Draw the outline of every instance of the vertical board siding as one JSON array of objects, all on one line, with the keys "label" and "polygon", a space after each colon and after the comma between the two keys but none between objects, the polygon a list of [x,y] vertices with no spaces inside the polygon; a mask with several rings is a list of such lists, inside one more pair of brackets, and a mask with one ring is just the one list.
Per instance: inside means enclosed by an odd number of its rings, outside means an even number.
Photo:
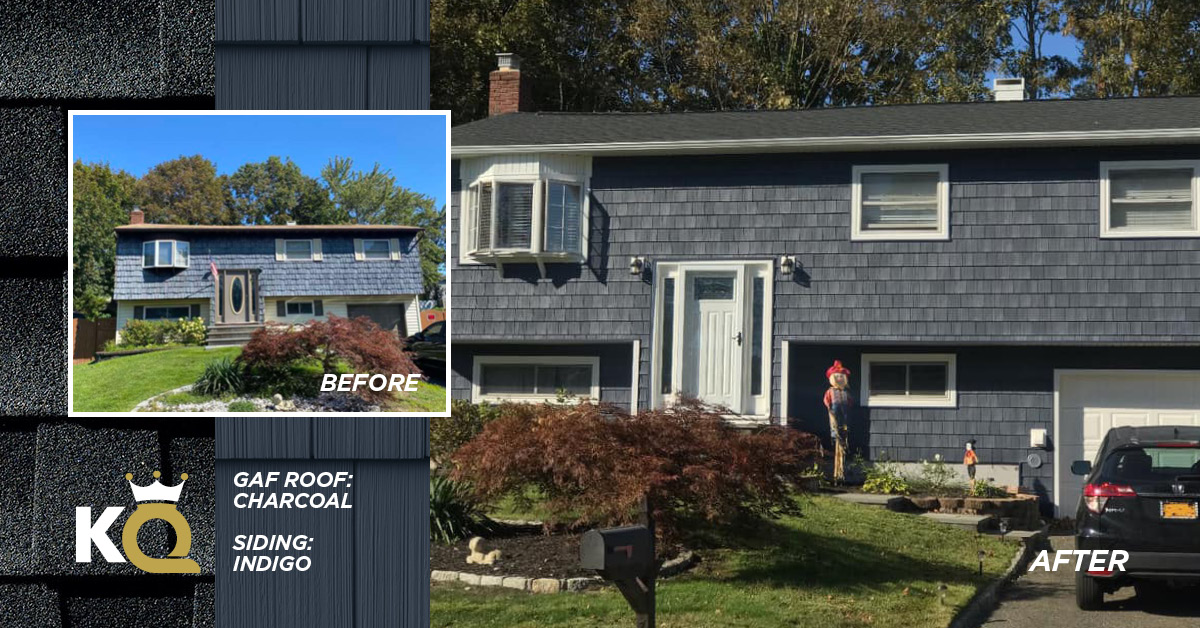
[{"label": "vertical board siding", "polygon": [[218,42],[244,42],[271,41],[275,42],[298,41],[300,22],[300,5],[298,0],[217,0],[216,9],[216,36]]},{"label": "vertical board siding", "polygon": [[[218,108],[279,109],[419,109],[429,108],[429,0],[219,0],[217,7],[216,95]],[[338,49],[355,60],[350,63],[336,55],[316,51]],[[253,44],[271,41],[273,52],[260,50]]]},{"label": "vertical board siding", "polygon": [[[259,417],[217,419],[218,480],[223,492],[217,507],[218,563],[231,567],[233,535],[241,533],[309,534],[315,538],[310,572],[232,573],[227,566],[216,584],[218,624],[292,627],[366,628],[376,626],[425,626],[429,625],[428,488],[429,476],[428,419],[400,417],[311,418]],[[273,471],[350,471],[354,476],[348,489],[354,508],[321,511],[235,509],[232,476],[237,472]]]},{"label": "vertical board siding", "polygon": [[430,49],[426,46],[378,46],[369,49],[368,97],[367,108],[372,109],[429,109],[429,59]]},{"label": "vertical board siding", "polygon": [[266,46],[222,46],[217,49],[216,63],[217,71],[216,95],[218,108],[227,109],[364,109],[366,105],[366,49],[361,47],[320,46],[306,47]]},{"label": "vertical board siding", "polygon": [[406,42],[414,40],[414,6],[411,0],[390,1],[372,0],[299,0],[303,5],[303,33],[305,41],[363,42]]},{"label": "vertical board siding", "polygon": [[[355,521],[354,536],[356,544],[355,582],[356,628],[372,628],[376,626],[420,627],[429,626],[429,518],[427,514],[429,498],[428,459],[396,461],[358,461],[355,467]],[[394,504],[407,504],[424,506],[397,509]]]}]

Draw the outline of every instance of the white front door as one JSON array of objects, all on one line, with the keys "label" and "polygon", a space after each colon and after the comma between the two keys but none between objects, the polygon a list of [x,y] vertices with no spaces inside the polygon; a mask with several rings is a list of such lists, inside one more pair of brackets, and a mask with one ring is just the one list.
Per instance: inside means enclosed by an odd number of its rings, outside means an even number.
[{"label": "white front door", "polygon": [[1055,471],[1057,488],[1055,498],[1061,516],[1074,517],[1082,492],[1082,478],[1071,474],[1069,466],[1076,460],[1093,461],[1107,432],[1114,427],[1173,425],[1200,426],[1200,372],[1194,371],[1062,371],[1058,377],[1058,406]]},{"label": "white front door", "polygon": [[745,341],[742,325],[742,306],[739,272],[711,273],[687,273],[687,294],[694,340],[689,360],[694,366],[694,395],[705,402],[739,412],[741,403],[742,347]]}]

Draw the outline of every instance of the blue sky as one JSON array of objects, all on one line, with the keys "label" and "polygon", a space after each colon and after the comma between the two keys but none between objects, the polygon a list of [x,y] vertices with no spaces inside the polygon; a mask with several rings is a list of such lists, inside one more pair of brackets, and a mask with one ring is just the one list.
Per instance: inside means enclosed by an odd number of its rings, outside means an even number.
[{"label": "blue sky", "polygon": [[430,115],[76,115],[73,128],[74,158],[89,162],[107,162],[115,169],[123,169],[139,178],[159,162],[199,153],[215,163],[219,174],[230,174],[244,163],[265,161],[271,155],[290,158],[308,175],[319,179],[321,169],[334,155],[353,158],[355,169],[369,170],[376,162],[393,173],[400,185],[435,198],[442,205],[446,198],[446,125],[444,116]]}]

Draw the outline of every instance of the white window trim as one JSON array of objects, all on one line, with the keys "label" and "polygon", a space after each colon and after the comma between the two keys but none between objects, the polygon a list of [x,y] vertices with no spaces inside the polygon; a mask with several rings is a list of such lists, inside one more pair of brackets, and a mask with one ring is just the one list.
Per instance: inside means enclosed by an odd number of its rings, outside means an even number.
[{"label": "white window trim", "polygon": [[[291,317],[292,316],[315,316],[315,301],[311,299],[289,299],[285,301],[285,316]],[[288,307],[294,303],[298,304],[309,303],[311,311],[307,314],[300,312],[293,314],[288,311]]]},{"label": "white window trim", "polygon": [[[190,251],[190,245],[188,241],[184,241],[173,239],[166,239],[164,240],[147,240],[142,242],[142,251],[141,255],[142,263],[142,268],[185,268],[189,267],[191,258]],[[167,242],[171,243],[172,257],[172,264],[163,264],[159,263],[160,248],[159,243]],[[144,249],[147,244],[151,244],[154,251],[155,264],[151,265],[146,265],[145,260]],[[188,262],[182,265],[179,261],[179,245],[181,242],[188,246]]]},{"label": "white window trim", "polygon": [[595,401],[600,400],[599,373],[599,356],[520,356],[476,355],[473,360],[472,403],[531,402],[538,403],[548,401],[557,401],[558,396],[554,394],[484,395],[481,391],[481,374],[482,366],[490,364],[509,364],[563,366],[590,366],[592,370],[591,393],[585,398],[576,397],[567,401],[567,403],[578,403],[588,399]]},{"label": "white window trim", "polygon": [[[392,238],[362,238],[356,240],[356,261],[365,262],[379,262],[394,261],[399,259],[398,239]],[[387,243],[388,249],[388,254],[386,258],[367,258],[366,247],[366,242],[383,242]]]},{"label": "white window trim", "polygon": [[[917,164],[865,165],[852,167],[851,241],[895,241],[899,240],[920,241],[950,240],[949,217],[950,210],[948,164]],[[880,173],[914,173],[937,173],[939,178],[937,189],[938,215],[938,229],[934,231],[906,231],[900,230],[878,231],[865,231],[861,229],[862,211],[862,175]]]},{"label": "white window trim", "polygon": [[[283,239],[282,252],[282,261],[289,262],[298,262],[315,261],[317,257],[317,247],[314,239]],[[295,258],[296,259],[288,258],[287,245],[292,242],[307,242],[309,245],[309,255],[307,259]]]},{"label": "white window trim", "polygon": [[[559,259],[566,261],[582,261],[587,258],[590,217],[590,196],[589,177],[543,173],[533,174],[486,175],[465,183],[460,193],[459,230],[460,264],[478,264],[497,259],[511,258],[518,260],[522,258]],[[476,191],[481,184],[490,184],[493,190],[491,211],[493,215],[491,241],[494,242],[497,225],[495,214],[499,200],[498,187],[503,184],[533,185],[530,247],[526,248],[493,248],[482,251],[478,250],[477,216],[473,211]],[[581,196],[580,251],[544,251],[547,186],[551,183],[579,186]]]},{"label": "white window trim", "polygon": [[[956,354],[885,354],[863,354],[861,361],[860,393],[861,405],[865,407],[949,408],[957,407],[956,368]],[[947,391],[945,396],[870,395],[870,367],[872,363],[947,363]]]},{"label": "white window trim", "polygon": [[[1200,237],[1200,160],[1136,160],[1132,161],[1116,161],[1100,162],[1099,190],[1100,198],[1100,238],[1111,239],[1167,238]],[[1193,173],[1191,186],[1192,198],[1192,228],[1185,230],[1167,230],[1151,231],[1111,229],[1111,191],[1109,175],[1111,171],[1131,170],[1178,169],[1191,168]]]}]

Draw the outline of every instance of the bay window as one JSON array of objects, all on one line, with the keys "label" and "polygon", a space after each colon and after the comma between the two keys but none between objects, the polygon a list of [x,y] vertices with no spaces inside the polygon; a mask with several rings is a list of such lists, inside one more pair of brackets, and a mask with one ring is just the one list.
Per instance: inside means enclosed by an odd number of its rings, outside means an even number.
[{"label": "bay window", "polygon": [[582,182],[526,177],[512,180],[498,179],[481,180],[469,186],[464,203],[463,230],[464,248],[473,258],[585,258],[585,237],[587,226],[586,189]]},{"label": "bay window", "polygon": [[175,240],[153,240],[143,242],[143,268],[187,268],[190,260],[190,247],[188,242]]}]

